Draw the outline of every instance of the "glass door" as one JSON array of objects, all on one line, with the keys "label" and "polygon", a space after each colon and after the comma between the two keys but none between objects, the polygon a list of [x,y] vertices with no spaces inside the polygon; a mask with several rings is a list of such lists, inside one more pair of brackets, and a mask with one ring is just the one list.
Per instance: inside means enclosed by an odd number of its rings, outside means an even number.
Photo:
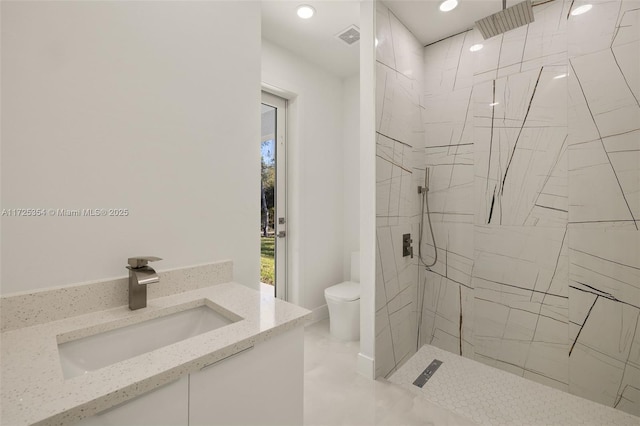
[{"label": "glass door", "polygon": [[286,252],[287,242],[286,209],[286,100],[262,91],[261,174],[261,222],[260,226],[261,244],[261,291],[271,294],[287,301],[286,272]]}]

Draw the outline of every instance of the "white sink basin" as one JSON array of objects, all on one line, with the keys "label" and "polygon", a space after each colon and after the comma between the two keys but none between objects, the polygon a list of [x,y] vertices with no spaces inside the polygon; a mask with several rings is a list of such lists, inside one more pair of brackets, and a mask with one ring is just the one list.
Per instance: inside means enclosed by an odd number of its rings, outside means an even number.
[{"label": "white sink basin", "polygon": [[198,307],[145,321],[72,341],[59,344],[58,348],[64,377],[68,379],[160,348],[221,327],[235,322],[205,305]]}]

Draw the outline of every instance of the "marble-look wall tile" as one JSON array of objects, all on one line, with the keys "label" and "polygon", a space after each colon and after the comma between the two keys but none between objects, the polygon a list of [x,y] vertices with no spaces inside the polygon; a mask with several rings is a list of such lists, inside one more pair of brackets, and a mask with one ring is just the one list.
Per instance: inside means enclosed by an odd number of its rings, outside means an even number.
[{"label": "marble-look wall tile", "polygon": [[376,201],[377,231],[376,288],[376,376],[388,376],[416,351],[417,335],[417,296],[418,272],[417,259],[402,255],[402,239],[404,234],[412,234],[417,242],[418,201],[417,182],[423,179],[424,133],[422,114],[422,77],[423,71],[422,46],[409,31],[382,3],[378,2],[376,32],[378,40],[376,71],[376,177],[377,186]]},{"label": "marble-look wall tile", "polygon": [[570,222],[572,226],[624,226],[632,230],[637,230],[638,216],[637,204],[638,192],[638,163],[637,159],[640,151],[638,144],[639,130],[631,134],[620,136],[628,139],[632,149],[623,149],[618,152],[607,153],[605,140],[600,140],[574,145],[569,148],[570,178]]},{"label": "marble-look wall tile", "polygon": [[[460,354],[473,357],[473,311],[474,303],[472,283],[473,255],[473,225],[461,223],[435,223],[434,230],[438,253],[438,262],[428,270],[421,268],[418,292],[422,313],[420,335],[420,345],[429,344]],[[429,231],[425,229],[422,251],[425,262],[432,262],[434,250]]]},{"label": "marble-look wall tile", "polygon": [[479,360],[561,389],[568,389],[567,338],[568,330],[566,228],[476,226],[473,283],[475,302],[475,353]]},{"label": "marble-look wall tile", "polygon": [[[433,266],[429,268],[429,272],[435,274],[448,278],[465,286],[470,287],[472,286],[471,274],[473,266],[474,254],[474,238],[473,227],[471,224],[459,223],[450,223],[444,222],[433,224],[434,236],[436,242],[438,259],[437,263]],[[428,222],[426,219],[424,224],[425,228],[422,240],[421,253],[425,263],[432,263],[434,259],[434,255],[435,251],[431,234],[428,227]]]},{"label": "marble-look wall tile", "polygon": [[[637,231],[640,217],[640,122],[640,106],[636,83],[640,80],[640,41],[633,41],[627,44],[633,48],[620,50],[617,54],[610,48],[570,59],[572,75],[569,80],[569,94],[571,101],[569,128],[571,134],[569,151],[570,165],[570,223],[574,226],[600,226],[604,223],[617,226],[624,225]],[[634,64],[622,67],[619,63]],[[640,24],[635,27],[640,31]]]},{"label": "marble-look wall tile", "polygon": [[425,96],[423,118],[425,129],[426,140],[425,147],[430,148],[463,144],[469,144],[473,142],[473,129],[472,122],[473,114],[472,91],[472,87],[468,87],[442,94]]},{"label": "marble-look wall tile", "polygon": [[556,226],[566,226],[567,209],[566,204],[566,145],[567,132],[566,121],[566,78],[556,78],[565,68],[543,67],[537,70],[528,71],[476,85],[474,89],[475,181],[477,198],[476,223],[481,224]]},{"label": "marble-look wall tile", "polygon": [[397,225],[400,218],[409,218],[415,215],[417,204],[417,198],[414,190],[411,166],[412,162],[413,150],[405,144],[391,139],[381,134],[376,135],[377,146],[376,163],[377,167],[376,172],[377,195],[376,200],[376,213],[378,220],[378,225]]},{"label": "marble-look wall tile", "polygon": [[[476,31],[469,31],[425,47],[425,109],[423,114],[425,130],[425,166],[429,168],[429,190],[426,196],[430,212],[424,215],[422,251],[425,262],[432,263],[437,246],[438,262],[426,271],[422,266],[418,290],[420,325],[419,345],[430,344],[464,356],[473,357],[473,312],[474,302],[471,274],[473,267],[474,157],[473,118],[474,114],[473,95],[473,68],[475,57],[468,49],[479,41]],[[432,241],[428,223],[429,216],[431,220],[436,244]]]},{"label": "marble-look wall tile", "polygon": [[[640,120],[640,109],[636,92],[638,73],[637,59],[640,55],[638,51],[640,42],[629,43],[634,47],[631,51],[621,50],[616,56],[612,48],[582,56],[575,57],[570,60],[571,70],[577,81],[581,93],[577,93],[576,97],[582,94],[585,98],[599,137],[606,137],[631,131],[636,129]],[[636,66],[623,69],[617,62],[623,60],[631,62],[636,61]],[[630,81],[634,84],[632,88]],[[604,80],[608,84],[603,84]]]},{"label": "marble-look wall tile", "polygon": [[575,2],[571,0],[556,0],[556,1],[538,5],[535,10],[535,22],[527,26],[526,42],[522,49],[523,52],[521,72],[545,66],[562,65],[566,65],[567,51],[567,17],[571,4]]},{"label": "marble-look wall tile", "polygon": [[400,289],[398,281],[398,273],[395,261],[394,249],[394,245],[391,239],[390,227],[379,227],[377,230],[377,238],[378,250],[380,254],[380,265],[381,267],[385,293],[386,303],[395,297],[399,293]]},{"label": "marble-look wall tile", "polygon": [[428,195],[433,221],[472,223],[474,210],[473,195],[474,170],[473,163],[473,119],[472,88],[463,88],[447,94],[426,96],[424,113],[426,166],[430,170]]},{"label": "marble-look wall tile", "polygon": [[431,218],[434,223],[440,222],[473,223],[474,207],[473,203],[474,197],[474,188],[473,145],[456,145],[428,150],[427,163],[430,172],[429,191],[427,195],[431,214]]},{"label": "marble-look wall tile", "polygon": [[[590,3],[594,6],[590,12],[576,16],[568,15],[568,52],[570,58],[581,56],[608,49],[614,44],[623,44],[640,39],[640,34],[637,30],[638,19],[640,19],[638,0],[600,0]],[[576,0],[575,8],[581,4]]]},{"label": "marble-look wall tile", "polygon": [[403,291],[393,300],[388,304],[389,318],[391,329],[394,357],[396,361],[396,367],[400,365],[413,354],[416,350],[417,323],[416,316],[416,293],[417,269],[415,278],[414,276],[412,285]]},{"label": "marble-look wall tile", "polygon": [[423,283],[424,288],[423,301],[424,305],[422,313],[421,324],[420,346],[427,344],[433,345],[457,354],[473,357],[472,328],[472,322],[463,321],[472,317],[473,293],[471,289],[440,275],[427,271]]},{"label": "marble-look wall tile", "polygon": [[467,31],[428,46],[424,50],[424,64],[425,72],[424,77],[425,97],[447,94],[458,89],[469,88],[473,83],[473,56],[469,49],[477,40],[478,36],[475,31]]},{"label": "marble-look wall tile", "polygon": [[640,3],[636,0],[604,1],[594,3],[591,12],[569,18],[569,53],[570,59],[569,100],[569,157],[570,209],[569,221],[572,227],[612,227],[638,230],[640,214],[640,100]]},{"label": "marble-look wall tile", "polygon": [[640,314],[640,261],[640,240],[636,233],[623,230],[572,228],[570,232],[570,313],[571,329],[570,334],[571,346],[569,354],[570,368],[570,389],[572,393],[607,405],[621,408],[633,414],[640,414],[640,395],[638,391],[640,380],[640,351],[638,333]]},{"label": "marble-look wall tile", "polygon": [[376,335],[375,342],[375,359],[376,377],[386,377],[394,372],[396,368],[396,364],[388,311],[386,305],[376,311],[375,322],[375,331]]},{"label": "marble-look wall tile", "polygon": [[[423,81],[422,71],[423,69],[423,46],[415,37],[399,20],[392,12],[389,12],[390,28],[392,36],[393,48],[395,59],[395,65],[394,69],[403,75],[412,80],[419,83]],[[421,95],[421,91],[422,87],[418,87],[417,95]]]},{"label": "marble-look wall tile", "polygon": [[[428,270],[422,270],[418,295],[422,305],[420,327],[420,345],[429,344],[473,358],[473,293],[471,285],[471,271],[473,267],[473,216],[474,212],[473,139],[473,54],[468,50],[477,40],[477,35],[473,30],[425,47],[425,109],[424,113],[426,165],[429,169],[429,191],[427,195],[438,254],[438,262]],[[433,262],[434,247],[428,225],[429,216],[424,215],[424,223],[422,252],[426,262]]]},{"label": "marble-look wall tile", "polygon": [[[376,4],[376,19],[375,23],[376,27],[376,37],[377,42],[376,49],[376,58],[378,62],[383,64],[392,69],[396,69],[394,46],[391,29],[391,13],[389,9],[383,5],[379,4]],[[377,90],[379,90],[381,86],[377,85]]]},{"label": "marble-look wall tile", "polygon": [[384,277],[382,271],[382,264],[380,252],[380,245],[378,241],[376,241],[376,260],[375,264],[376,268],[375,287],[375,301],[376,313],[381,309],[387,305],[387,300],[386,293],[384,285]]},{"label": "marble-look wall tile", "polygon": [[376,68],[377,89],[376,104],[380,106],[376,111],[376,132],[394,140],[399,141],[410,147],[417,146],[422,146],[424,134],[422,123],[420,101],[420,84],[415,80],[410,79],[404,75],[378,62]]}]

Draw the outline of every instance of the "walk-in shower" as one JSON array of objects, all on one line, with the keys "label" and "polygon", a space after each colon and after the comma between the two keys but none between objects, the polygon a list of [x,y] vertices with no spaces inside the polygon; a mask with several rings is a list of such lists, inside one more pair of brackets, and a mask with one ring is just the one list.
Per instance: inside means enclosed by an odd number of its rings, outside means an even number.
[{"label": "walk-in shower", "polygon": [[[524,415],[509,417],[503,423],[556,424],[598,423],[598,417],[579,396],[607,406],[608,423],[623,424],[624,420],[610,420],[618,413],[640,414],[640,395],[636,387],[640,352],[635,351],[640,334],[639,307],[632,291],[640,280],[640,260],[637,231],[639,212],[629,200],[636,200],[640,125],[637,87],[640,17],[637,0],[531,0],[535,21],[509,30],[502,26],[492,33],[481,34],[483,19],[499,22],[502,0],[460,2],[460,8],[442,15],[432,2],[376,2],[377,115],[380,128],[377,147],[377,265],[375,373],[446,406],[465,407],[464,394],[447,386],[470,390],[469,404],[478,408],[460,413],[478,424],[497,425],[507,406]],[[400,234],[412,229],[416,245],[422,222],[421,260],[399,257]],[[434,24],[456,14],[470,18],[458,29],[436,34]],[[437,234],[437,264],[426,269],[434,260],[428,218]],[[443,363],[437,371],[428,368],[435,358]],[[573,394],[537,390],[542,385]],[[413,384],[417,378],[429,379],[421,389]],[[482,386],[498,383],[499,394]],[[490,394],[498,395],[493,403],[482,399]],[[525,0],[508,0],[509,7]],[[597,198],[593,196],[594,182],[599,189]],[[508,386],[502,376],[515,379]],[[535,402],[537,394],[549,402]]]}]

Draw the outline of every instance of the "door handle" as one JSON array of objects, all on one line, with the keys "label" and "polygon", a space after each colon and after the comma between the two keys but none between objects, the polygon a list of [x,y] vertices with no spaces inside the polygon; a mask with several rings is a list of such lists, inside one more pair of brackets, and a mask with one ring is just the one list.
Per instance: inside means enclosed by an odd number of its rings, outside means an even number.
[{"label": "door handle", "polygon": [[286,231],[280,231],[277,233],[277,237],[279,238],[283,238],[286,237]]}]

